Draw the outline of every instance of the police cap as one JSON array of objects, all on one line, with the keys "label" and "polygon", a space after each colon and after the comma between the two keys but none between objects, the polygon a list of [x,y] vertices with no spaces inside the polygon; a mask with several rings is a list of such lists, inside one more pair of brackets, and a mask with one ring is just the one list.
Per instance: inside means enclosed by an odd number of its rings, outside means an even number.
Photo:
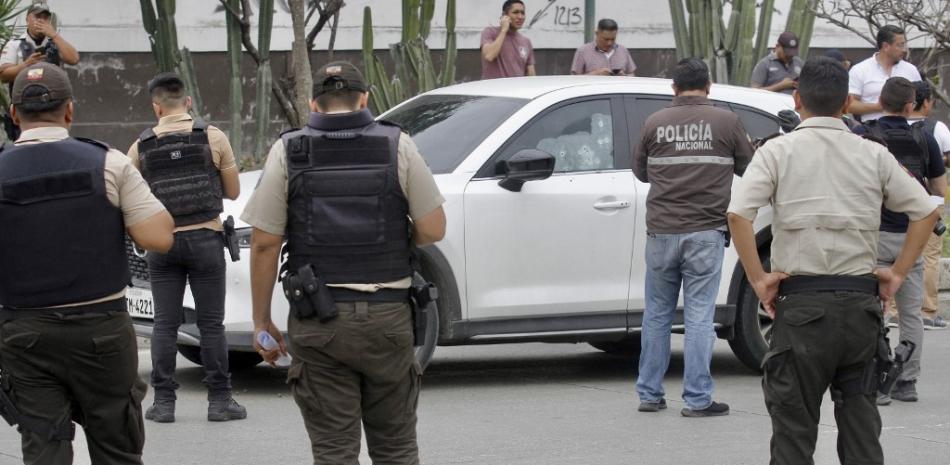
[{"label": "police cap", "polygon": [[[29,66],[19,72],[14,82],[12,93],[12,103],[16,105],[27,103],[34,103],[68,99],[72,98],[72,88],[67,74],[61,67],[45,62],[41,62]],[[36,87],[41,88],[45,92],[24,98],[25,89]]]},{"label": "police cap", "polygon": [[354,90],[367,93],[368,89],[362,74],[355,66],[348,62],[342,61],[338,61],[329,63],[318,69],[315,74],[313,98],[315,98],[328,92],[343,90]]}]

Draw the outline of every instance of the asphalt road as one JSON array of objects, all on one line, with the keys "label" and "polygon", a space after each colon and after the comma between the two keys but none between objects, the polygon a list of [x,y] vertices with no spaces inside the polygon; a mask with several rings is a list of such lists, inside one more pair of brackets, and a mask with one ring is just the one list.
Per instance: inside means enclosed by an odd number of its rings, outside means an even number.
[{"label": "asphalt road", "polygon": [[[625,357],[604,354],[586,345],[529,344],[440,348],[425,376],[420,406],[419,434],[422,464],[599,464],[767,464],[770,422],[762,400],[759,377],[740,364],[723,341],[718,341],[713,363],[717,399],[731,404],[731,416],[695,419],[681,417],[682,337],[674,335],[674,354],[666,384],[670,408],[657,414],[636,413],[635,362]],[[179,357],[179,396],[176,424],[147,423],[146,464],[310,464],[309,446],[298,411],[284,383],[284,372],[263,366],[233,374],[236,399],[248,407],[249,419],[225,423],[210,423],[205,420],[206,402],[201,369]],[[931,331],[926,333],[923,374],[919,383],[920,403],[898,403],[881,409],[885,427],[882,437],[888,464],[945,464],[950,453],[950,369],[950,331]],[[830,400],[826,397],[815,460],[817,464],[837,464],[835,448],[836,433]],[[20,463],[18,435],[11,429],[0,429],[0,464]],[[76,464],[89,464],[82,438],[76,440]],[[147,352],[143,350],[139,373],[147,378],[150,369]],[[369,464],[365,451],[361,463]]]}]

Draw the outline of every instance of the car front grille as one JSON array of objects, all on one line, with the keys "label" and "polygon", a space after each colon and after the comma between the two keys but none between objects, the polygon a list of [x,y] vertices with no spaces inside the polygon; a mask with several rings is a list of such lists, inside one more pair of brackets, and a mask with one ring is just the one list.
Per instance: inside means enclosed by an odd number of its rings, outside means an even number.
[{"label": "car front grille", "polygon": [[[126,236],[126,249],[130,270],[134,285],[141,287],[148,287],[149,275],[148,266],[145,260],[137,255],[135,252],[133,243],[130,237]],[[140,253],[144,250],[138,249]]]}]

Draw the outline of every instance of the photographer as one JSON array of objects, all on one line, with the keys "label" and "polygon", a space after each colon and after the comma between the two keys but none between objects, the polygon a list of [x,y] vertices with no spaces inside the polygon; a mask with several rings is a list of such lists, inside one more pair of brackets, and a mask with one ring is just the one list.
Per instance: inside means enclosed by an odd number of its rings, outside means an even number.
[{"label": "photographer", "polygon": [[10,40],[4,48],[0,57],[0,81],[11,84],[21,70],[33,64],[44,61],[60,66],[64,64],[75,65],[79,62],[79,54],[76,49],[59,34],[52,22],[52,13],[49,7],[45,2],[33,4],[27,11],[27,30],[21,37]]}]

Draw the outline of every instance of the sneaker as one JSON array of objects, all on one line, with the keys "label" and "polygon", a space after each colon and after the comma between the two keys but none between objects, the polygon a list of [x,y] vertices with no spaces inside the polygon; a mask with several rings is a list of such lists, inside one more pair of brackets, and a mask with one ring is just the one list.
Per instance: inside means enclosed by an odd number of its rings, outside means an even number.
[{"label": "sneaker", "polygon": [[884,319],[884,324],[886,327],[893,328],[898,328],[899,326],[898,319],[895,317],[891,315],[887,315]]},{"label": "sneaker", "polygon": [[175,409],[175,400],[155,400],[152,406],[148,407],[145,414],[145,419],[160,423],[171,423],[175,421],[175,417],[174,413]]},{"label": "sneaker", "polygon": [[729,406],[724,403],[720,403],[713,401],[709,406],[704,409],[699,410],[695,410],[687,408],[683,408],[681,411],[681,415],[685,417],[699,417],[722,416],[729,414]]},{"label": "sneaker", "polygon": [[904,402],[918,402],[918,394],[916,390],[916,380],[913,381],[898,381],[895,386],[890,395],[892,399]]},{"label": "sneaker", "polygon": [[891,405],[892,401],[891,397],[887,394],[879,391],[877,395],[876,404],[879,406],[884,406]]},{"label": "sneaker", "polygon": [[947,328],[948,324],[941,316],[937,316],[933,319],[927,318],[923,318],[923,325],[925,330],[942,330]]},{"label": "sneaker", "polygon": [[208,421],[224,421],[241,419],[245,419],[247,415],[246,409],[235,401],[233,398],[229,397],[227,399],[219,400],[210,400],[208,408]]},{"label": "sneaker", "polygon": [[641,402],[638,408],[638,412],[656,412],[667,408],[666,400],[662,398],[656,402]]}]

